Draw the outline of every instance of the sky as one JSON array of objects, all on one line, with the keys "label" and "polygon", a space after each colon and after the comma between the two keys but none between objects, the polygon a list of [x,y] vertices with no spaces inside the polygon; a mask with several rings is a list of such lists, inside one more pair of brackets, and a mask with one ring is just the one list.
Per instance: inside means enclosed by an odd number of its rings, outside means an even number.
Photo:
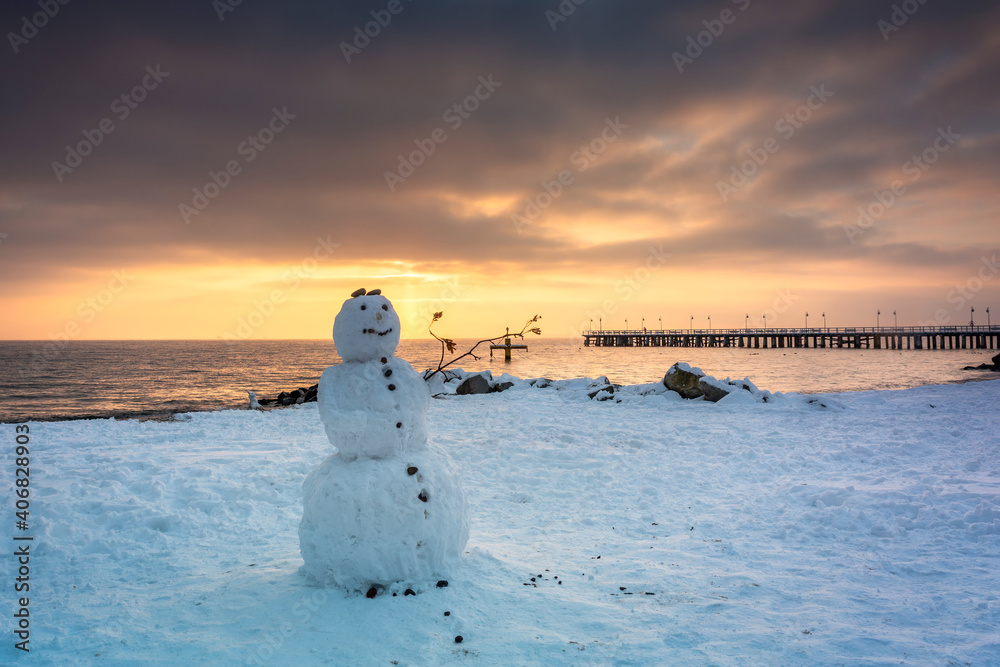
[{"label": "sky", "polygon": [[774,1],[612,2],[608,0],[298,2],[179,0],[172,3],[17,0],[0,8],[0,78],[0,339],[108,339],[327,338],[339,305],[357,288],[381,289],[400,312],[404,338],[424,338],[433,312],[445,313],[433,330],[452,337],[489,337],[541,314],[543,336],[577,336],[586,329],[762,326],[842,326],[986,323],[986,307],[1000,305],[1000,6],[993,2]]}]

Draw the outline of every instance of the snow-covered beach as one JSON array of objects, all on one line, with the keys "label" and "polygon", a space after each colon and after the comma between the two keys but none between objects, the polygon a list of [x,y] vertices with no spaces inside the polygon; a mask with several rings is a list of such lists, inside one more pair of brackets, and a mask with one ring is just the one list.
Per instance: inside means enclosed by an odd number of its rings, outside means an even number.
[{"label": "snow-covered beach", "polygon": [[[840,394],[824,409],[794,394],[769,403],[686,401],[671,394],[618,393],[621,402],[591,400],[581,387],[515,388],[495,395],[453,396],[431,402],[429,438],[446,448],[460,469],[471,506],[471,533],[464,561],[442,589],[430,584],[412,596],[366,598],[311,586],[303,575],[297,535],[304,477],[331,452],[315,403],[280,410],[193,413],[168,422],[97,420],[31,424],[31,655],[13,649],[11,617],[4,614],[2,660],[46,664],[565,664],[675,665],[812,664],[990,665],[1000,663],[1000,606],[996,584],[1000,540],[1000,443],[996,415],[1000,381]],[[15,498],[5,493],[2,508],[13,518]],[[5,487],[12,488],[13,458],[3,471]],[[4,440],[14,443],[14,425],[4,425]]]}]

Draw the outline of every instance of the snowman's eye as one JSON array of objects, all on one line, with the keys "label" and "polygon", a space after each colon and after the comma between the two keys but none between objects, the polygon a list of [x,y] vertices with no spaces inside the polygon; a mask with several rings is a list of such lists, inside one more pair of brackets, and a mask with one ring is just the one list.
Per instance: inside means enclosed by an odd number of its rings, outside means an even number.
[{"label": "snowman's eye", "polygon": [[382,307],[382,308],[384,311],[388,311],[388,306],[383,304]]},{"label": "snowman's eye", "polygon": [[366,310],[366,305],[361,305],[360,310]]}]

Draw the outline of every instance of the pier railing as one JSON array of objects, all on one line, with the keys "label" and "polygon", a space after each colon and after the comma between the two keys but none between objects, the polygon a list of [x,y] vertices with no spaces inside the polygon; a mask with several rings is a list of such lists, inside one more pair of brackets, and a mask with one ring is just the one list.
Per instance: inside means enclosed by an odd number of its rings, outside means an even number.
[{"label": "pier railing", "polygon": [[788,334],[811,335],[877,333],[885,335],[898,334],[902,335],[918,333],[927,334],[941,334],[1000,333],[1000,325],[956,325],[950,326],[871,327],[856,327],[762,328],[732,328],[686,329],[592,330],[587,330],[582,334],[633,335],[735,335],[744,334],[779,335]]},{"label": "pier railing", "polygon": [[634,347],[702,347],[809,348],[940,349],[997,349],[1000,345],[1000,325],[968,325],[936,326],[756,328],[662,329],[617,330],[588,330],[582,333],[585,346]]}]

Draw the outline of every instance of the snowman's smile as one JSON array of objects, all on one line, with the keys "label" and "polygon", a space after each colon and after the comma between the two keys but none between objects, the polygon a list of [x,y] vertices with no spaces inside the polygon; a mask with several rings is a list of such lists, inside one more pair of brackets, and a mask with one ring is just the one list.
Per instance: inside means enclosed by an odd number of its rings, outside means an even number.
[{"label": "snowman's smile", "polygon": [[385,336],[393,331],[392,327],[385,331],[379,332],[373,328],[371,329],[364,329],[362,333],[369,334],[375,334],[379,336]]}]

